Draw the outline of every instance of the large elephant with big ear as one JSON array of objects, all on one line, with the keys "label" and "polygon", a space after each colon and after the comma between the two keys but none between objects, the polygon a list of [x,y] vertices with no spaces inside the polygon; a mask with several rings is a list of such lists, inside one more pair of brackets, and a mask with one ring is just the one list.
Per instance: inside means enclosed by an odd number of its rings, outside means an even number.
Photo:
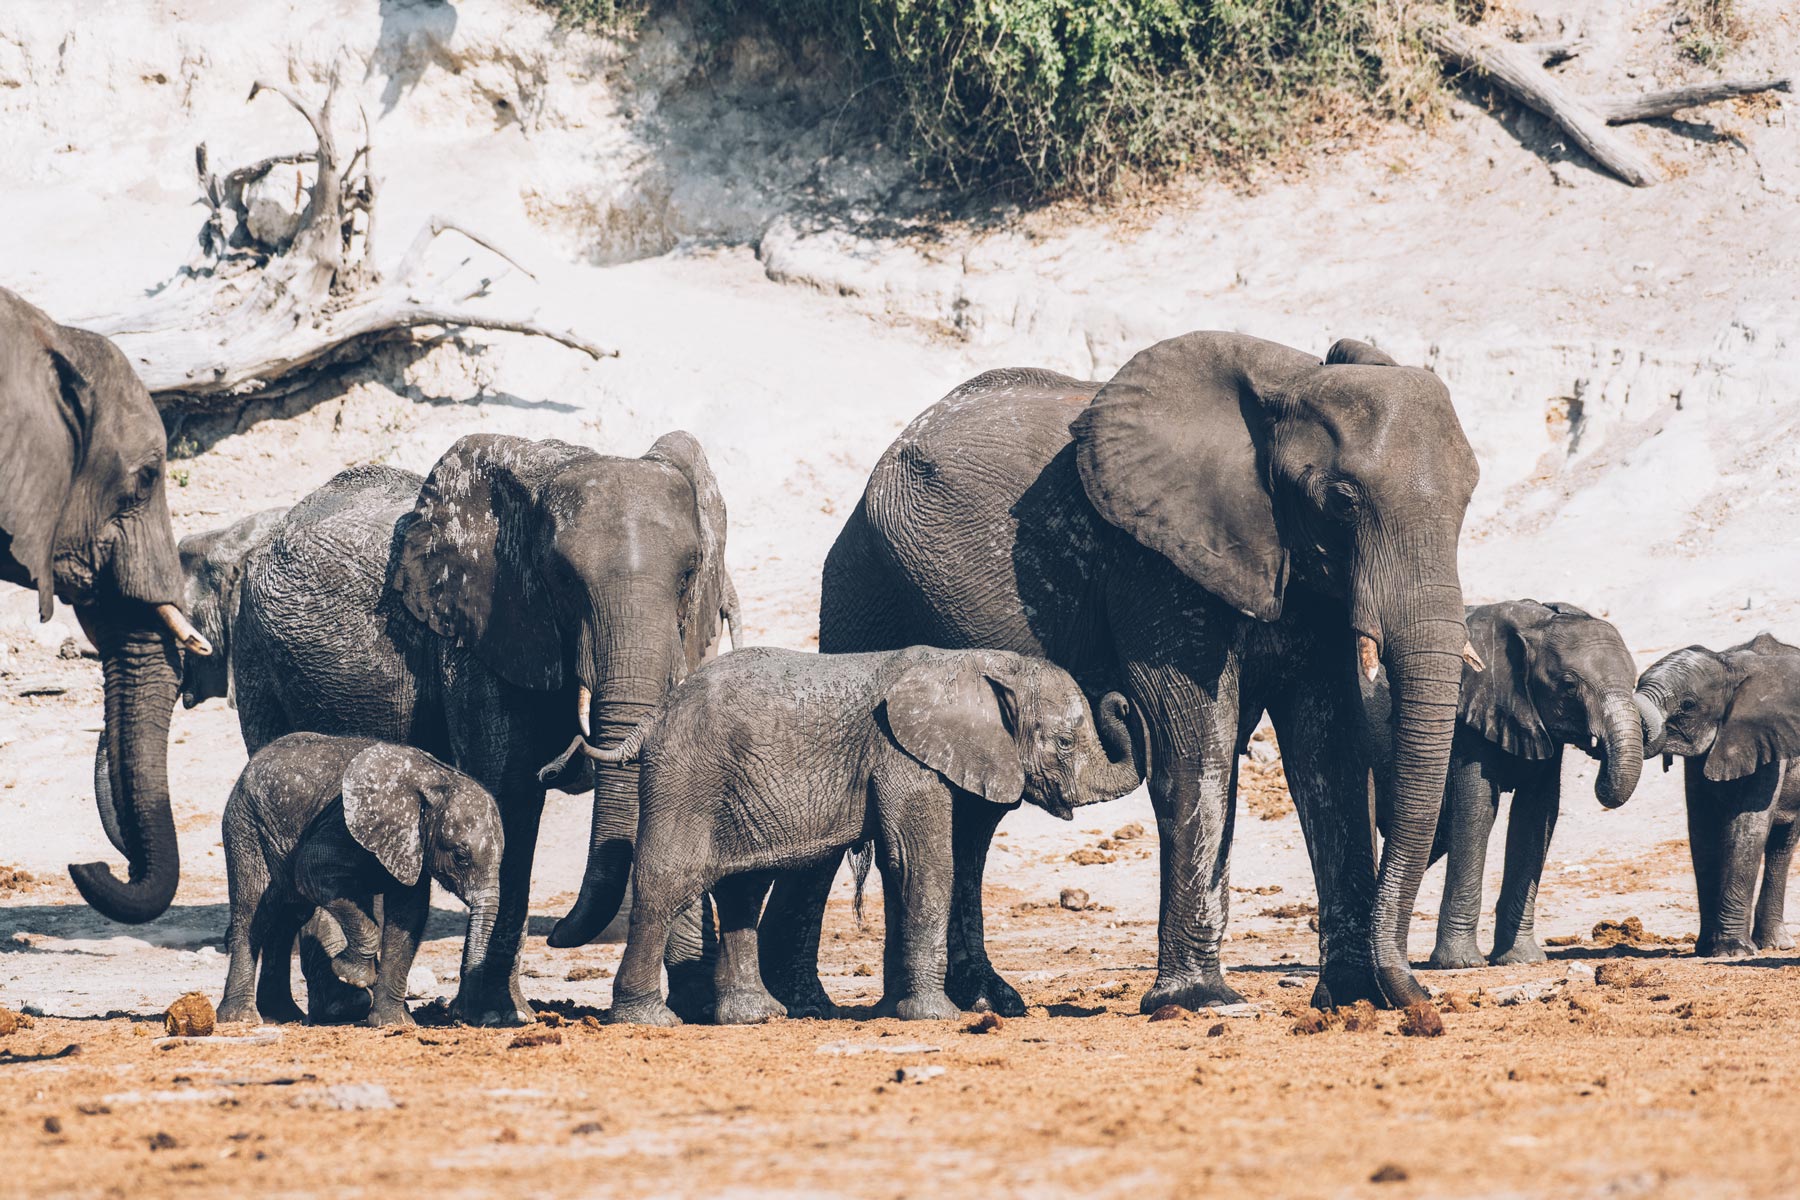
[{"label": "large elephant with big ear", "polygon": [[109,835],[128,859],[128,875],[120,881],[104,863],[71,864],[70,874],[84,899],[109,919],[135,923],[153,920],[168,909],[179,883],[179,855],[167,781],[167,737],[184,655],[206,656],[212,649],[181,611],[182,583],[165,491],[166,432],[150,396],[122,353],[103,336],[59,324],[11,291],[0,289],[0,503],[0,578],[38,592],[40,618],[48,621],[56,598],[69,605],[102,658],[105,686],[105,739],[109,749]]},{"label": "large elephant with big ear", "polygon": [[[1221,971],[1238,754],[1265,711],[1276,729],[1319,886],[1321,965],[1316,1004],[1423,999],[1401,947],[1438,822],[1466,645],[1457,556],[1458,533],[1479,470],[1442,382],[1357,341],[1339,341],[1324,359],[1246,335],[1199,331],[1144,349],[1104,385],[1033,369],[992,371],[966,383],[916,419],[882,457],[826,561],[821,601],[821,650],[854,652],[922,644],[1005,649],[1044,656],[1071,671],[1091,697],[1120,690],[1149,726],[1149,784],[1162,846],[1158,977],[1140,1003],[1146,1013],[1170,1003],[1191,1007],[1239,1001]],[[948,992],[960,1005],[1022,1013],[1023,1001],[994,971],[981,944],[980,874],[998,809],[968,804],[957,809],[957,875]],[[798,921],[831,878],[824,869],[773,898],[763,963],[792,1012],[821,999],[813,961],[818,933]],[[1368,795],[1371,762],[1356,672],[1386,666],[1393,684],[1394,815],[1377,869]]]},{"label": "large elephant with big ear", "polygon": [[[303,730],[374,737],[416,746],[451,762],[490,789],[501,808],[505,842],[498,911],[484,978],[462,979],[457,1009],[473,1022],[502,1023],[531,1018],[516,975],[545,786],[537,771],[581,730],[608,748],[644,719],[715,644],[737,603],[724,567],[725,507],[702,449],[691,434],[667,433],[641,458],[614,457],[558,441],[483,434],[459,439],[424,478],[385,467],[353,468],[300,502],[246,561],[233,666],[241,723],[252,752],[285,733]],[[590,767],[583,764],[549,780],[564,791],[596,793],[590,858],[582,900],[557,927],[561,944],[577,944],[600,932],[581,923],[593,867],[629,850],[637,825],[636,765]],[[693,914],[671,942],[672,976],[696,1009],[711,992]]]},{"label": "large elephant with big ear", "polygon": [[[1800,819],[1800,649],[1767,633],[1719,653],[1698,645],[1676,650],[1649,666],[1639,678],[1636,694],[1651,716],[1646,734],[1647,753],[1685,758],[1685,792],[1692,859],[1701,914],[1696,955],[1741,958],[1761,949],[1789,949],[1795,944],[1785,928],[1785,895]],[[1760,895],[1757,886],[1759,864],[1762,876]]]}]

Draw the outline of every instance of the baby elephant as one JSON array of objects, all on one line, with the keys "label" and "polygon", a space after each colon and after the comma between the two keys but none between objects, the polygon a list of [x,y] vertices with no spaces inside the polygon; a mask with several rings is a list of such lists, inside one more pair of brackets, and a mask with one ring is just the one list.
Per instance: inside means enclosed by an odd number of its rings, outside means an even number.
[{"label": "baby elephant", "polygon": [[469,922],[462,963],[463,980],[480,979],[496,916],[503,837],[497,806],[489,793],[472,779],[420,750],[365,739],[296,733],[275,740],[256,754],[240,776],[224,810],[223,825],[231,910],[228,937],[229,971],[219,1020],[301,1020],[289,986],[295,934],[318,907],[327,910],[342,928],[348,944],[331,962],[343,982],[375,990],[367,1024],[412,1024],[405,1002],[406,979],[425,929],[433,878],[469,905]]},{"label": "baby elephant", "polygon": [[[767,649],[738,650],[695,671],[614,753],[585,748],[590,757],[642,760],[634,900],[626,950],[615,984],[611,1021],[667,1025],[679,1023],[661,996],[662,953],[673,915],[710,889],[718,908],[717,1021],[755,1023],[786,1014],[761,981],[756,924],[774,874],[826,862],[857,843],[873,842],[885,898],[886,946],[881,1014],[910,1019],[949,1019],[960,1012],[944,992],[953,868],[951,817],[955,789],[1010,807],[1024,798],[1067,820],[1075,807],[1124,795],[1142,780],[1141,740],[1125,727],[1126,701],[1114,693],[1099,703],[1110,745],[1125,747],[1116,762],[1108,756],[1081,691],[1069,674],[1047,662],[1004,652],[912,649],[889,653],[823,655]],[[615,862],[599,892],[612,912],[623,894],[627,863]]]}]

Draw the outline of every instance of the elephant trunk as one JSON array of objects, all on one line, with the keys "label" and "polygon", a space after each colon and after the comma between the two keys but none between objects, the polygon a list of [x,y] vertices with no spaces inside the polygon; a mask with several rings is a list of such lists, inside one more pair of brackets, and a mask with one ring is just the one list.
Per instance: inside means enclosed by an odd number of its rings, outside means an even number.
[{"label": "elephant trunk", "polygon": [[1595,791],[1597,799],[1607,808],[1617,808],[1629,800],[1640,778],[1644,755],[1644,721],[1637,705],[1623,693],[1611,693],[1605,698],[1600,743],[1603,760]]},{"label": "elephant trunk", "polygon": [[1640,690],[1633,693],[1632,700],[1641,720],[1642,730],[1642,751],[1645,756],[1654,756],[1662,753],[1666,734],[1665,718],[1660,706],[1653,697]]},{"label": "elephant trunk", "polygon": [[1095,705],[1095,721],[1107,759],[1105,767],[1091,771],[1087,788],[1089,795],[1082,803],[1115,799],[1135,789],[1145,777],[1147,766],[1145,742],[1139,729],[1131,719],[1130,706],[1123,696],[1117,693],[1108,693]]},{"label": "elephant trunk", "polygon": [[494,889],[473,895],[468,898],[469,916],[461,967],[461,977],[465,994],[477,994],[469,989],[471,981],[479,984],[485,971],[490,946],[499,908],[499,894],[497,883]]},{"label": "elephant trunk", "polygon": [[105,706],[104,748],[108,790],[96,800],[108,834],[129,860],[128,878],[121,882],[104,863],[71,864],[69,872],[83,898],[106,918],[127,923],[145,923],[163,914],[172,902],[179,880],[179,855],[167,781],[167,742],[170,720],[179,686],[179,657],[172,637],[146,606],[143,623],[125,627],[93,610],[79,610],[81,622],[100,652],[104,672]]}]

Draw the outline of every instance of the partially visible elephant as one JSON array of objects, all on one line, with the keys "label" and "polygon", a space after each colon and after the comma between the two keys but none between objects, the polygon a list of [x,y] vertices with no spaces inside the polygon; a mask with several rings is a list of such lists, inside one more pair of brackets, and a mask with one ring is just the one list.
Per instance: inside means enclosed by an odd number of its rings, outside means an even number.
[{"label": "partially visible elephant", "polygon": [[[821,598],[820,649],[848,653],[923,644],[1004,649],[1046,657],[1070,671],[1091,698],[1119,690],[1149,727],[1149,786],[1160,832],[1162,881],[1157,979],[1140,1000],[1145,1013],[1170,1003],[1192,1008],[1242,999],[1221,972],[1238,754],[1265,710],[1273,720],[1318,883],[1321,968],[1315,1004],[1410,1003],[1426,998],[1401,950],[1441,809],[1466,643],[1457,560],[1458,532],[1479,471],[1442,382],[1359,341],[1339,341],[1324,358],[1240,334],[1201,331],[1144,349],[1103,386],[1036,369],[993,370],[962,385],[915,420],[883,455],[826,561]],[[998,810],[959,812],[949,994],[958,1004],[1018,1014],[1024,1004],[987,961],[980,916],[981,873]],[[765,964],[790,1006],[820,996],[808,922],[831,878],[827,869],[777,885],[768,919],[788,928],[789,957]],[[1377,871],[1368,789],[1372,759],[1357,676],[1385,663],[1394,686],[1393,812]]]},{"label": "partially visible elephant", "polygon": [[[1800,649],[1766,634],[1719,653],[1696,645],[1672,652],[1645,669],[1636,691],[1652,717],[1646,732],[1646,753],[1685,757],[1685,785],[1690,841],[1700,912],[1696,954],[1703,957],[1744,957],[1763,949],[1790,949],[1794,944],[1784,925],[1785,897],[1800,809]],[[1760,899],[1756,890],[1759,864],[1763,875]]]},{"label": "partially visible elephant", "polygon": [[[251,751],[297,729],[370,737],[416,746],[458,766],[495,794],[506,830],[500,908],[485,977],[461,980],[458,1010],[478,1023],[530,1020],[516,972],[545,785],[536,772],[579,728],[603,748],[620,742],[706,654],[737,613],[724,563],[726,511],[704,454],[690,434],[665,434],[642,459],[616,458],[564,443],[485,434],[465,437],[449,448],[426,479],[384,466],[352,468],[300,502],[246,560],[233,658],[240,720]],[[595,787],[593,836],[582,901],[557,927],[554,944],[579,944],[599,932],[589,898],[597,871],[629,850],[637,828],[638,768],[622,765],[569,771],[552,783],[573,793]],[[691,1011],[710,1000],[698,915],[683,923],[669,951]]]},{"label": "partially visible elephant", "polygon": [[179,854],[167,781],[167,738],[183,654],[205,656],[211,646],[182,613],[182,581],[165,493],[166,432],[150,396],[119,349],[101,335],[61,325],[10,291],[0,289],[0,544],[0,579],[37,591],[40,619],[49,620],[55,597],[70,605],[100,655],[105,679],[105,739],[110,748],[109,804],[101,805],[109,836],[129,861],[128,879],[120,881],[105,863],[71,864],[70,873],[83,898],[108,919],[136,923],[153,920],[168,909],[179,883]]},{"label": "partially visible elephant", "polygon": [[[1464,668],[1456,732],[1433,860],[1449,856],[1431,967],[1476,967],[1484,961],[1476,942],[1488,843],[1502,794],[1512,792],[1504,873],[1490,962],[1501,964],[1541,962],[1546,958],[1535,937],[1535,902],[1544,862],[1560,809],[1563,747],[1573,745],[1600,762],[1595,797],[1608,809],[1622,806],[1636,789],[1643,763],[1643,732],[1648,716],[1634,700],[1636,664],[1614,625],[1567,603],[1520,600],[1470,607],[1465,611],[1469,640],[1486,669]],[[1384,678],[1374,682],[1375,731],[1387,727],[1380,714],[1389,705]]]},{"label": "partially visible elephant", "polygon": [[362,739],[299,733],[278,739],[254,755],[234,786],[222,819],[231,912],[227,941],[230,958],[226,988],[217,1013],[222,1021],[301,1020],[289,988],[295,935],[316,908],[330,913],[348,940],[330,966],[345,984],[374,992],[365,1020],[372,1025],[414,1023],[405,1004],[407,976],[425,931],[433,879],[468,905],[469,918],[462,962],[463,976],[480,975],[490,946],[498,905],[503,842],[500,818],[492,796],[473,780],[418,749]]},{"label": "partially visible elephant", "polygon": [[[758,920],[766,891],[781,871],[832,862],[853,844],[872,843],[883,879],[887,944],[880,1013],[907,1019],[944,1019],[960,1012],[944,993],[947,927],[953,881],[952,816],[955,797],[1009,811],[1025,799],[1068,821],[1075,807],[1123,796],[1142,780],[1142,740],[1128,728],[1126,701],[1114,693],[1097,707],[1110,736],[1104,743],[1084,697],[1069,674],[1042,660],[993,651],[947,651],[916,647],[893,654],[827,655],[761,648],[737,651],[691,675],[658,713],[614,751],[588,750],[604,762],[641,756],[643,789],[629,939],[615,984],[612,1022],[678,1024],[661,997],[662,951],[673,917],[710,891],[718,907],[720,928],[716,1016],[719,1023],[755,1023],[787,1014],[765,988],[758,960]],[[622,863],[604,879],[604,898],[616,908],[627,881]]]}]

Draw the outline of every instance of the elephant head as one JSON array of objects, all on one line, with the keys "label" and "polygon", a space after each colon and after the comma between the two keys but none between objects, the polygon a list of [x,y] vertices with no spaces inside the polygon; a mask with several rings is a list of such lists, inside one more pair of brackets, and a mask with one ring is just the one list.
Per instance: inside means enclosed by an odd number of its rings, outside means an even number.
[{"label": "elephant head", "polygon": [[886,689],[884,701],[887,725],[900,748],[962,789],[1004,806],[1023,798],[1068,821],[1075,807],[1114,799],[1136,788],[1144,776],[1143,740],[1126,722],[1130,707],[1122,696],[1110,692],[1099,704],[1101,723],[1098,729],[1084,695],[1068,673],[1047,662],[1002,652],[967,651],[951,655],[929,655],[907,668]]},{"label": "elephant head", "polygon": [[1385,663],[1393,694],[1393,816],[1382,852],[1369,949],[1381,986],[1390,999],[1412,998],[1418,991],[1398,946],[1432,847],[1450,753],[1466,642],[1457,553],[1461,524],[1479,472],[1446,390],[1432,372],[1400,366],[1385,354],[1357,341],[1338,341],[1323,362],[1299,351],[1236,333],[1199,332],[1158,343],[1130,360],[1071,424],[1086,495],[1103,516],[1238,611],[1267,622],[1280,617],[1288,587],[1297,584],[1334,599],[1345,613],[1344,670],[1357,662],[1370,677]]},{"label": "elephant head", "polygon": [[1638,680],[1636,697],[1647,713],[1646,749],[1649,753],[1703,759],[1703,777],[1717,783],[1745,778],[1773,761],[1800,757],[1800,650],[1766,634],[1720,653],[1696,645],[1672,652],[1651,665]]},{"label": "elephant head", "polygon": [[[413,521],[399,550],[391,580],[410,612],[441,636],[456,640],[505,681],[522,688],[570,693],[570,726],[602,748],[616,747],[702,659],[736,604],[723,566],[726,509],[704,454],[694,437],[679,431],[662,436],[641,459],[614,458],[561,442],[492,435],[465,436],[440,458],[420,490]],[[582,945],[601,930],[592,919],[594,884],[613,857],[628,857],[637,826],[638,769],[635,763],[602,763],[594,767],[595,809],[588,868],[576,906],[552,932],[551,945]]]},{"label": "elephant head", "polygon": [[246,554],[263,540],[286,513],[286,508],[273,508],[247,516],[226,527],[186,536],[179,541],[179,557],[184,580],[184,606],[197,631],[212,644],[213,652],[205,657],[190,655],[184,657],[181,693],[183,706],[190,709],[209,699],[232,699],[230,660],[231,625],[236,615],[239,583]]},{"label": "elephant head", "polygon": [[108,831],[129,860],[129,879],[120,882],[103,863],[73,864],[69,871],[83,897],[104,916],[126,922],[150,921],[168,909],[179,881],[178,845],[170,808],[166,766],[168,725],[177,689],[180,654],[207,655],[211,647],[181,613],[182,583],[164,489],[166,433],[149,395],[118,348],[101,336],[59,325],[12,293],[0,288],[0,412],[8,427],[0,443],[0,578],[38,591],[40,618],[48,620],[56,597],[69,604],[101,655],[105,682],[105,724],[113,821]]},{"label": "elephant head", "polygon": [[504,839],[498,808],[492,796],[473,779],[415,748],[379,743],[352,758],[341,781],[345,824],[353,838],[404,886],[414,886],[425,873],[468,905],[469,921],[462,963],[463,978],[480,978],[497,915]]},{"label": "elephant head", "polygon": [[1657,719],[1648,704],[1634,697],[1636,665],[1614,626],[1572,605],[1521,600],[1469,608],[1466,621],[1471,643],[1487,667],[1481,672],[1464,668],[1460,720],[1509,753],[1532,761],[1551,758],[1559,745],[1577,745],[1602,763],[1595,795],[1608,808],[1624,805],[1637,785],[1643,764],[1645,727]]}]

